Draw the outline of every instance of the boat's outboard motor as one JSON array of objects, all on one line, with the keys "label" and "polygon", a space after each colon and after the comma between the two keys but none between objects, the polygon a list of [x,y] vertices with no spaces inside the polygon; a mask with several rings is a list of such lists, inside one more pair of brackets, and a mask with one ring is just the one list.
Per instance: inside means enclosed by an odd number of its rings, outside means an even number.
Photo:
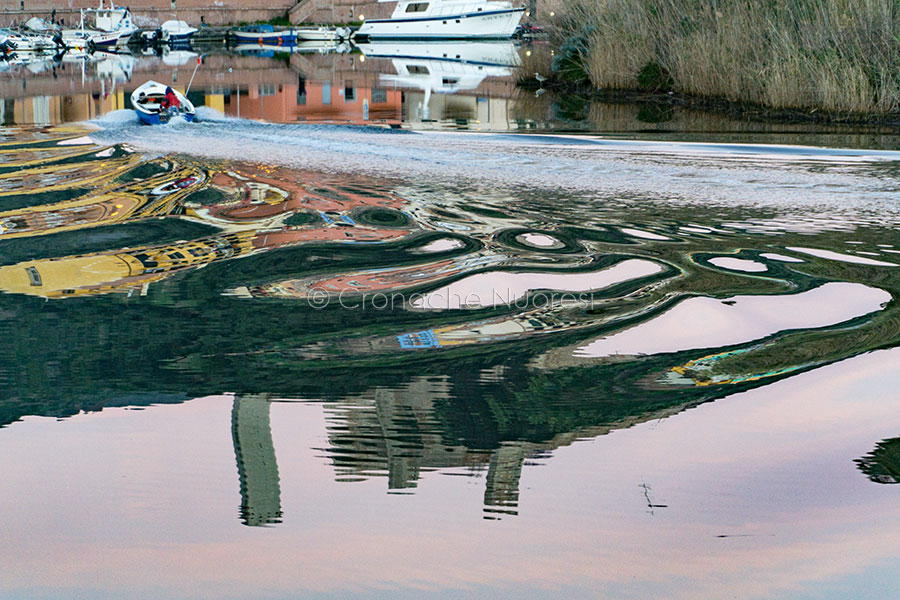
[{"label": "boat's outboard motor", "polygon": [[6,55],[11,53],[16,50],[16,46],[14,42],[7,36],[0,36],[0,54]]}]

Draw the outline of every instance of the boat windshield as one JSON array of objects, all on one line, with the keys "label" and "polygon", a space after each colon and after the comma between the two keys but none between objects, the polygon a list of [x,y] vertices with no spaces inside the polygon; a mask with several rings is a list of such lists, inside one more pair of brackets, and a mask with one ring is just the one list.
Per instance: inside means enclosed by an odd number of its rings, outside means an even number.
[{"label": "boat windshield", "polygon": [[157,108],[164,98],[164,94],[154,93],[139,97],[138,96],[137,102],[143,106],[150,109]]}]

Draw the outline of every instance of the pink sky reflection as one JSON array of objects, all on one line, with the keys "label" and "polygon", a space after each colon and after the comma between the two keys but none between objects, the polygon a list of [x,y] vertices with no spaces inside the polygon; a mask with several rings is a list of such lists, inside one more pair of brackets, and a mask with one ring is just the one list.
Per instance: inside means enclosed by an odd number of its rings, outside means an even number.
[{"label": "pink sky reflection", "polygon": [[[899,349],[871,353],[701,406],[670,418],[560,448],[539,467],[524,467],[518,516],[496,521],[482,520],[483,478],[447,477],[439,471],[425,473],[413,495],[388,495],[385,478],[336,484],[331,466],[316,448],[327,446],[324,411],[318,403],[275,403],[270,411],[280,479],[284,523],[265,528],[244,527],[237,518],[240,499],[230,426],[231,396],[217,396],[139,411],[112,409],[63,421],[33,417],[0,431],[2,536],[0,547],[0,595],[29,596],[38,585],[46,596],[71,597],[76,590],[89,596],[117,595],[206,598],[291,597],[306,593],[460,589],[481,593],[560,591],[643,597],[663,590],[668,598],[779,597],[824,585],[883,563],[895,571],[900,557],[900,487],[870,483],[851,462],[884,438],[900,435]],[[663,508],[648,509],[641,484]]]}]

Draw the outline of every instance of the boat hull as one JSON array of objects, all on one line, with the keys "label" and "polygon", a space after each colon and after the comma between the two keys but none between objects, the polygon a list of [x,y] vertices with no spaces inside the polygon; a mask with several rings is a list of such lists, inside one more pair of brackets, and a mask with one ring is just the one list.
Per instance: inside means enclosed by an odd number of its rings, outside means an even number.
[{"label": "boat hull", "polygon": [[515,31],[525,11],[524,7],[508,9],[462,13],[430,17],[372,20],[364,22],[354,35],[355,38],[414,39],[503,39],[510,38]]},{"label": "boat hull", "polygon": [[189,45],[191,39],[193,35],[193,32],[189,33],[177,34],[169,34],[164,40],[171,45],[177,44],[182,45]]},{"label": "boat hull", "polygon": [[[171,119],[166,116],[162,116],[158,113],[151,113],[135,109],[135,111],[139,119],[143,124],[150,125],[157,125],[166,123]],[[192,113],[181,113],[180,115],[186,122],[195,122],[195,115]]]},{"label": "boat hull", "polygon": [[234,36],[235,44],[253,44],[275,46],[293,45],[298,39],[296,33],[292,30],[283,30],[285,31],[261,32],[251,32],[233,31],[232,34]]},{"label": "boat hull", "polygon": [[117,33],[106,34],[94,36],[90,40],[96,48],[105,49],[115,48],[123,34],[115,32]]},{"label": "boat hull", "polygon": [[293,28],[289,30],[285,30],[266,32],[234,31],[232,33],[235,45],[256,44],[262,46],[291,46],[306,41],[340,41],[348,36],[349,31],[345,29],[333,29],[322,27],[316,28]]}]

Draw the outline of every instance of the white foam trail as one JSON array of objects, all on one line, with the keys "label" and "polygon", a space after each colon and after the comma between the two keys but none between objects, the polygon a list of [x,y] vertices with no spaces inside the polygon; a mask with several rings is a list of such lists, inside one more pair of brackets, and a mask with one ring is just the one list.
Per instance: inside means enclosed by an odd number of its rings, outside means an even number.
[{"label": "white foam trail", "polygon": [[104,129],[111,128],[117,126],[131,123],[136,124],[140,121],[133,110],[128,110],[122,109],[109,112],[91,121],[91,123],[99,126]]},{"label": "white foam trail", "polygon": [[675,144],[558,136],[436,132],[418,133],[362,127],[315,124],[274,124],[227,117],[206,107],[198,114],[199,122],[173,130],[172,126],[142,126],[119,110],[94,122],[101,128],[91,137],[102,144],[126,142],[138,149],[153,152],[180,152],[204,157],[258,162],[302,169],[395,177],[417,182],[441,182],[476,181],[514,187],[558,188],[597,192],[622,198],[689,203],[791,207],[835,216],[841,212],[900,215],[895,197],[900,178],[892,169],[878,166],[888,160],[900,159],[900,153],[835,150],[781,146],[756,146],[717,144]]},{"label": "white foam trail", "polygon": [[205,106],[196,107],[195,113],[198,121],[205,122],[217,122],[236,121],[241,120],[234,117],[230,117],[215,109]]}]

